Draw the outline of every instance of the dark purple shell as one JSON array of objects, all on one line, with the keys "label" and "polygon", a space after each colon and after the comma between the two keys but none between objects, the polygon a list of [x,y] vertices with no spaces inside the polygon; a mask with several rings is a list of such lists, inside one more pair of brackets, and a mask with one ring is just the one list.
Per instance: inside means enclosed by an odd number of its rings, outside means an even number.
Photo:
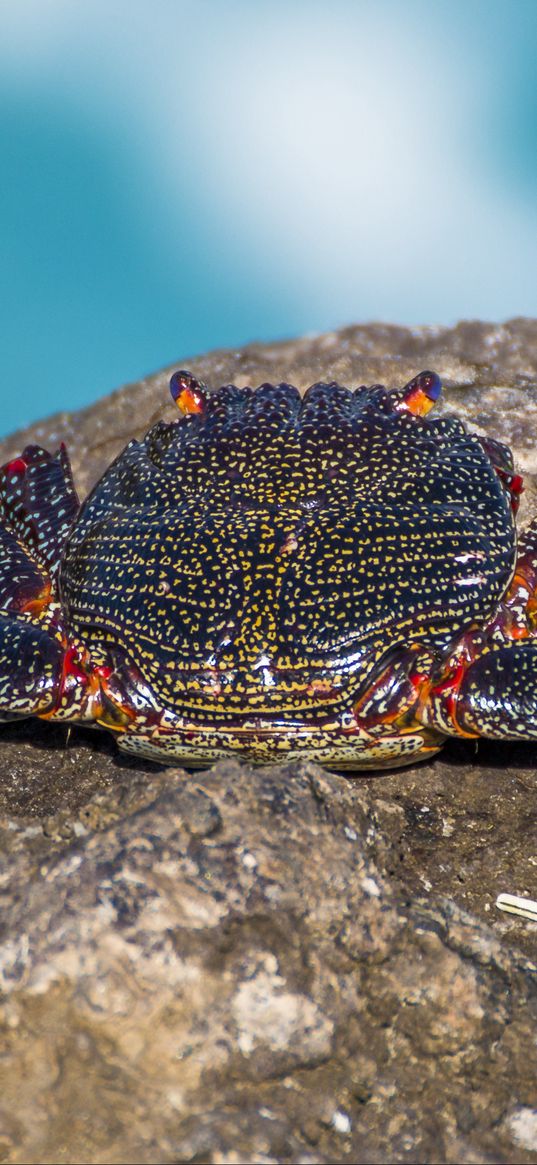
[{"label": "dark purple shell", "polygon": [[502,595],[514,569],[515,533],[508,489],[497,474],[479,439],[468,434],[460,421],[445,417],[431,421],[396,408],[401,395],[378,387],[349,390],[334,383],[312,385],[303,398],[290,384],[263,385],[257,390],[225,386],[209,396],[203,413],[156,425],[141,442],[132,442],[109,469],[83,507],[62,564],[61,585],[71,625],[92,651],[115,642],[134,659],[165,705],[184,708],[186,690],[193,709],[211,699],[208,676],[227,663],[229,679],[228,707],[294,708],[296,677],[364,678],[390,648],[419,640],[442,653],[462,630],[487,618]]}]

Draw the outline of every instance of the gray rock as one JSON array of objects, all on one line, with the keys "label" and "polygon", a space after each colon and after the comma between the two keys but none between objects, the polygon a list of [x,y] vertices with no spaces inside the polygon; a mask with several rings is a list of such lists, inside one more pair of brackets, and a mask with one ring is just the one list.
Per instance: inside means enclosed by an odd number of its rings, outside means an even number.
[{"label": "gray rock", "polygon": [[[106,734],[28,722],[1,730],[0,871],[3,934],[0,949],[0,1158],[10,1162],[114,1162],[537,1161],[536,927],[494,911],[499,891],[536,894],[536,749],[531,745],[450,744],[433,762],[376,777],[345,778],[308,764],[253,770],[230,761],[195,776],[120,757]],[[302,386],[323,376],[351,383],[402,384],[423,366],[437,368],[447,385],[445,404],[479,429],[511,442],[529,479],[525,511],[535,510],[533,425],[537,406],[537,321],[519,320],[500,326],[469,322],[452,329],[406,329],[373,325],[287,343],[181,362],[211,383],[290,379]],[[119,392],[76,415],[56,417],[2,443],[2,461],[30,438],[51,446],[63,438],[74,453],[76,478],[84,490],[123,444],[168,410],[165,373]]]}]

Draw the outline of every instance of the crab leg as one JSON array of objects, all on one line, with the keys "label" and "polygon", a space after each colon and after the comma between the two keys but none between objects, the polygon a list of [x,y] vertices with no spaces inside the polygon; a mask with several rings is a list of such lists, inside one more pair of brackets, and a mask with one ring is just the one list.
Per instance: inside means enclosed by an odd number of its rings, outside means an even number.
[{"label": "crab leg", "polygon": [[99,676],[93,674],[85,650],[68,642],[62,628],[60,606],[54,595],[54,584],[45,566],[31,547],[24,545],[9,529],[0,527],[0,720],[32,715],[45,716],[66,716],[71,708],[80,719],[92,718],[99,712]]},{"label": "crab leg", "polygon": [[449,672],[432,684],[421,704],[419,719],[425,726],[437,728],[449,735],[455,735],[496,739],[537,739],[537,652],[533,642],[526,640],[488,646],[469,663],[461,658]]},{"label": "crab leg", "polygon": [[481,736],[496,739],[537,739],[537,522],[533,522],[521,536],[515,572],[507,593],[488,627],[482,632],[470,632],[460,640],[446,666],[421,693],[419,719],[428,726],[439,728],[450,735]]},{"label": "crab leg", "polygon": [[535,519],[520,537],[515,573],[506,597],[500,608],[495,624],[507,638],[520,639],[531,638],[537,635],[537,522]]},{"label": "crab leg", "polygon": [[[54,456],[36,444],[26,447],[21,455],[0,468],[0,522],[14,537],[29,556],[36,559],[42,568],[54,575],[59,567],[62,550],[69,530],[79,510],[79,503],[74,486],[69,459],[63,444]],[[16,575],[12,586],[17,587]]]},{"label": "crab leg", "polygon": [[52,456],[38,446],[28,446],[21,455],[0,469],[0,721],[32,715],[94,719],[101,709],[100,676],[90,665],[88,654],[82,647],[69,642],[62,625],[61,609],[56,592],[56,577],[64,541],[79,507],[65,449]]}]

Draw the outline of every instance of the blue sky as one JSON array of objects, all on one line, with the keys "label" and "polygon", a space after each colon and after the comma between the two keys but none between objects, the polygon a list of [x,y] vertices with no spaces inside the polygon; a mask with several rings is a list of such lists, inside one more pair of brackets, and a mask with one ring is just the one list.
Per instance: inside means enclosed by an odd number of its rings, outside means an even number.
[{"label": "blue sky", "polygon": [[537,225],[537,4],[532,0],[426,0],[387,2],[284,0],[0,0],[0,330],[1,433],[58,408],[76,408],[128,380],[217,345],[232,346],[372,319],[409,323],[448,323],[467,316],[497,319],[519,314],[536,315]]}]

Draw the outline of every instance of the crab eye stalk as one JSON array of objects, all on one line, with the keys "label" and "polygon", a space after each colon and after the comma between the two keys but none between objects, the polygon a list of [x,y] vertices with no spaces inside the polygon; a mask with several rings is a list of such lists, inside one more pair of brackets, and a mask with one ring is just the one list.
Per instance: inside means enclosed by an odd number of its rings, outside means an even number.
[{"label": "crab eye stalk", "polygon": [[206,386],[187,371],[180,371],[173,373],[170,382],[170,393],[180,411],[183,415],[198,414],[203,413],[206,402]]},{"label": "crab eye stalk", "polygon": [[396,407],[400,411],[407,411],[417,416],[425,416],[432,408],[440,396],[442,387],[440,378],[436,373],[429,371],[423,371],[410,381],[404,389]]}]

